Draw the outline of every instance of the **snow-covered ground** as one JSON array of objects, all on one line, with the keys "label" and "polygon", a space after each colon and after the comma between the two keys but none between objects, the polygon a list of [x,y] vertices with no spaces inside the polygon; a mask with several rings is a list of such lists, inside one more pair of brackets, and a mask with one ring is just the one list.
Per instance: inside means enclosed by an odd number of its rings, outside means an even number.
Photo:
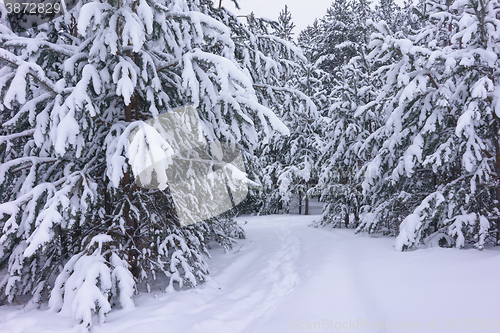
[{"label": "snow-covered ground", "polygon": [[[214,248],[209,262],[211,273],[209,281],[195,289],[168,294],[162,293],[142,294],[136,298],[136,308],[130,311],[114,310],[107,316],[107,323],[92,329],[93,333],[172,332],[234,333],[239,332],[272,333],[304,331],[415,332],[469,332],[473,331],[500,332],[500,282],[500,247],[483,251],[430,248],[403,253],[393,250],[393,238],[354,234],[352,230],[307,227],[317,216],[279,215],[261,217],[243,217],[238,219],[247,231],[247,239],[240,241],[231,252],[225,253],[219,248]],[[37,332],[77,332],[69,318],[41,310],[29,310],[20,306],[2,306],[0,310],[0,333]]]}]

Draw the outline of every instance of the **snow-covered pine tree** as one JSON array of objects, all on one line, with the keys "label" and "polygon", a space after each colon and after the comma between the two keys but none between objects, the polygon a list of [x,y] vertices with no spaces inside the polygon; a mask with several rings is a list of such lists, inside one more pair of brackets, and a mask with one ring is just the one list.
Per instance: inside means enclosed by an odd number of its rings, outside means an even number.
[{"label": "snow-covered pine tree", "polygon": [[[424,168],[418,172],[411,172],[404,177],[400,177],[404,152],[418,132],[418,124],[423,125],[419,119],[420,112],[434,107],[425,99],[431,97],[431,91],[435,93],[435,98],[439,98],[440,94],[435,92],[436,87],[432,85],[430,78],[436,81],[437,72],[425,67],[426,59],[430,51],[424,47],[418,47],[427,42],[411,34],[408,38],[399,31],[393,32],[384,20],[374,25],[376,32],[372,36],[370,56],[375,64],[379,67],[374,76],[384,83],[374,102],[377,106],[376,111],[386,124],[376,129],[365,141],[361,151],[372,155],[364,166],[363,192],[365,200],[364,213],[361,218],[362,222],[358,229],[370,232],[379,231],[394,235],[400,223],[421,201],[428,193],[433,192],[437,184],[429,180],[422,182],[425,178],[433,180],[433,175]],[[449,38],[449,34],[440,26],[430,24],[420,31],[425,37],[425,31],[432,31],[431,38]],[[412,156],[407,159],[409,168],[413,167]]]},{"label": "snow-covered pine tree", "polygon": [[315,41],[317,36],[321,33],[321,25],[319,20],[315,19],[312,25],[307,26],[305,29],[300,32],[297,38],[297,44],[300,46],[309,62],[312,62],[313,58],[317,51],[317,45]]},{"label": "snow-covered pine tree", "polygon": [[[69,313],[86,328],[92,324],[94,314],[101,323],[114,304],[129,308],[138,281],[148,284],[158,277],[165,279],[162,288],[170,289],[193,286],[205,279],[208,269],[202,255],[207,253],[206,242],[214,238],[226,247],[243,232],[231,221],[214,219],[187,227],[179,227],[169,191],[140,189],[133,180],[127,153],[128,134],[147,120],[182,105],[196,105],[206,139],[239,143],[249,156],[259,140],[287,130],[268,107],[273,101],[265,92],[262,83],[281,79],[280,62],[260,51],[261,43],[276,42],[273,36],[255,36],[224,8],[215,9],[211,0],[112,1],[81,1],[69,12],[47,25],[30,30],[22,37],[13,34],[6,25],[0,25],[0,95],[1,101],[0,166],[0,227],[0,269],[5,270],[5,277],[1,282],[3,301],[11,302],[26,297],[37,303],[47,294],[52,310]],[[289,56],[293,52],[289,44],[280,43]]]},{"label": "snow-covered pine tree", "polygon": [[378,22],[383,20],[387,25],[391,31],[395,33],[395,32],[399,31],[403,28],[401,24],[403,20],[403,13],[400,7],[396,4],[394,0],[379,0],[375,8],[374,21]]},{"label": "snow-covered pine tree", "polygon": [[310,34],[312,38],[309,42],[311,53],[311,60],[316,66],[325,71],[332,74],[341,66],[347,63],[356,53],[353,43],[357,43],[356,36],[359,27],[354,25],[353,17],[355,16],[351,2],[347,0],[335,0],[327,11],[326,15],[320,20],[318,33],[314,36]]},{"label": "snow-covered pine tree", "polygon": [[427,8],[425,0],[419,0],[417,1],[405,1],[403,6],[398,13],[395,25],[397,29],[401,31],[406,35],[413,33],[419,29],[421,29],[423,24],[427,23],[427,14],[426,12]]},{"label": "snow-covered pine tree", "polygon": [[360,191],[354,179],[359,160],[353,150],[354,143],[363,139],[364,131],[360,130],[353,116],[356,106],[357,83],[353,77],[352,67],[342,66],[343,75],[336,82],[332,96],[332,100],[327,117],[327,124],[324,130],[323,138],[324,144],[321,150],[321,155],[316,164],[320,171],[318,183],[312,192],[320,196],[320,201],[326,203],[322,216],[321,225],[330,224],[335,227],[341,227],[343,222],[346,227],[350,227],[350,217],[354,214],[354,223],[358,222],[358,204]]},{"label": "snow-covered pine tree", "polygon": [[368,23],[373,14],[366,0],[352,2],[354,18],[352,18],[358,28],[356,42],[352,44],[357,54],[346,64],[339,68],[335,77],[335,81],[332,85],[331,102],[327,115],[328,123],[323,133],[325,143],[320,157],[317,162],[317,167],[320,172],[319,183],[312,191],[320,196],[320,200],[326,203],[320,225],[330,224],[339,228],[343,224],[347,227],[356,227],[359,222],[359,216],[361,197],[361,186],[358,173],[366,158],[366,154],[360,154],[361,148],[365,140],[379,125],[380,119],[375,115],[373,101],[377,94],[377,81],[372,77],[373,71],[373,66],[367,56],[367,48],[371,29]]},{"label": "snow-covered pine tree", "polygon": [[451,246],[462,247],[469,241],[481,250],[493,230],[491,222],[498,220],[498,146],[498,125],[496,88],[498,65],[498,43],[500,23],[497,18],[499,7],[498,1],[431,1],[426,2],[427,22],[421,30],[405,38],[391,36],[386,27],[380,24],[372,42],[373,54],[378,61],[388,63],[379,69],[379,74],[386,77],[385,85],[377,100],[388,122],[369,138],[376,148],[377,154],[365,167],[364,194],[367,205],[362,224],[357,230],[382,230],[392,234],[399,232],[396,244],[397,249],[404,250],[423,242]]},{"label": "snow-covered pine tree", "polygon": [[311,63],[302,63],[300,69],[293,78],[287,84],[299,93],[300,103],[293,104],[289,101],[285,101],[284,108],[281,118],[290,130],[290,135],[286,137],[281,137],[278,141],[271,144],[265,152],[267,154],[276,154],[276,162],[270,165],[270,175],[277,175],[276,191],[274,195],[287,212],[293,196],[298,196],[299,214],[302,214],[302,206],[304,202],[304,214],[309,215],[309,197],[308,192],[317,180],[317,171],[315,165],[322,143],[320,136],[322,120],[318,106],[324,104],[326,97],[322,77],[325,73],[320,70],[316,70]]},{"label": "snow-covered pine tree", "polygon": [[[443,85],[448,88],[443,93],[449,103],[441,112],[449,130],[429,153],[423,155],[423,166],[431,169],[437,174],[445,173],[447,178],[435,192],[428,195],[402,223],[396,244],[397,248],[403,250],[432,239],[449,246],[462,247],[471,242],[477,249],[482,249],[487,241],[498,243],[499,239],[500,165],[500,146],[498,140],[500,132],[499,83],[500,19],[500,3],[496,1],[458,1],[430,3],[431,18],[442,22],[446,16],[455,19],[444,26],[454,33],[444,46],[438,59],[445,64],[445,74],[446,80]],[[426,127],[432,126],[430,120]]]},{"label": "snow-covered pine tree", "polygon": [[[278,115],[288,128],[293,129],[291,136],[276,136],[267,141],[263,141],[258,151],[261,174],[263,184],[261,213],[276,213],[283,209],[287,212],[291,194],[297,194],[305,195],[313,171],[312,162],[317,151],[314,147],[317,141],[314,127],[318,116],[317,109],[312,98],[307,93],[307,84],[309,84],[309,94],[313,96],[312,87],[316,85],[312,76],[308,82],[303,82],[304,75],[309,76],[314,75],[312,67],[307,65],[307,61],[299,48],[293,44],[291,31],[294,25],[290,13],[286,7],[281,13],[277,22],[258,21],[253,15],[248,18],[250,29],[254,30],[261,43],[260,50],[267,51],[260,55],[261,59],[269,58],[277,63],[274,69],[279,76],[272,76],[264,81],[262,74],[256,82],[263,103],[272,103],[273,107],[279,110]],[[265,69],[259,65],[258,70]],[[271,35],[271,29],[275,30]]]},{"label": "snow-covered pine tree", "polygon": [[294,34],[293,29],[295,28],[295,24],[292,20],[292,16],[290,12],[288,11],[288,7],[289,6],[285,5],[285,8],[281,11],[277,21],[277,25],[275,29],[275,35],[276,35],[280,38],[287,41],[291,41]]}]

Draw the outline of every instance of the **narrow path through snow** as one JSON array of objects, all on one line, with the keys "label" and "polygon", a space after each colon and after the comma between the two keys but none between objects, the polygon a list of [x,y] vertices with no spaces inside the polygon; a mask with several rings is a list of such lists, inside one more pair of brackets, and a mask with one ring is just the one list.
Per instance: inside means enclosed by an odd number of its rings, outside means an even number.
[{"label": "narrow path through snow", "polygon": [[[92,328],[93,333],[171,332],[176,333],[271,333],[309,331],[403,332],[471,332],[460,320],[474,320],[485,327],[489,319],[489,332],[500,332],[500,328],[494,329],[494,320],[500,321],[500,308],[497,303],[500,296],[497,280],[500,264],[500,252],[498,248],[482,251],[433,248],[398,254],[392,247],[393,238],[365,235],[355,235],[352,230],[308,227],[317,216],[278,215],[272,216],[239,218],[247,233],[247,239],[240,241],[231,252],[225,253],[219,248],[215,248],[209,261],[211,272],[209,280],[198,288],[169,294],[141,294],[136,301],[137,307],[130,311],[112,311],[108,316],[106,324]],[[26,333],[33,332],[76,332],[69,318],[39,310],[25,311],[20,307],[0,307],[0,332]],[[458,320],[458,327],[452,330],[454,320]]]}]

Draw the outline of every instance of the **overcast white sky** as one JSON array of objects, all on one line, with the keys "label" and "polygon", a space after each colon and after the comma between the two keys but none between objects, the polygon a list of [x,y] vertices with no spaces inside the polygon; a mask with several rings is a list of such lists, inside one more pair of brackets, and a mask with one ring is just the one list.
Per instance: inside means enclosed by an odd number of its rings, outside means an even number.
[{"label": "overcast white sky", "polygon": [[[278,18],[279,14],[287,4],[293,20],[296,26],[294,30],[294,37],[297,37],[299,33],[309,25],[313,23],[315,18],[322,18],[326,13],[327,8],[329,8],[334,0],[239,0],[238,3],[240,4],[241,10],[237,10],[231,0],[222,0],[222,5],[237,15],[246,15],[253,11],[258,17],[263,17],[275,20]],[[396,0],[396,3],[402,5],[403,0]],[[213,0],[217,7],[220,0]],[[378,2],[377,0],[372,0],[372,4]]]},{"label": "overcast white sky", "polygon": [[[237,15],[246,15],[253,11],[257,17],[263,17],[275,20],[278,18],[279,14],[284,8],[286,3],[292,15],[292,18],[296,26],[294,30],[295,38],[299,33],[299,32],[309,25],[313,23],[314,19],[323,17],[326,13],[327,7],[328,9],[334,0],[238,0],[241,10],[237,10],[234,6],[232,1],[228,0],[222,0],[222,5]],[[215,4],[218,6],[220,0],[214,0]]]}]

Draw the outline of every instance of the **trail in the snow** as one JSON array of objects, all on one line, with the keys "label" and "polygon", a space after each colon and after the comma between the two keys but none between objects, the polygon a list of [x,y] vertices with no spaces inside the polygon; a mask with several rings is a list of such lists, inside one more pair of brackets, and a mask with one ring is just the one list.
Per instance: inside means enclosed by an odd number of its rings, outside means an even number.
[{"label": "trail in the snow", "polygon": [[[108,314],[106,324],[92,327],[91,333],[135,333],[139,332],[196,333],[280,333],[303,331],[396,332],[444,332],[453,320],[475,320],[475,324],[489,325],[491,333],[500,330],[493,325],[500,320],[497,301],[500,297],[500,289],[496,288],[500,255],[499,248],[481,251],[432,248],[400,254],[392,249],[393,238],[356,235],[353,231],[327,228],[313,228],[308,226],[317,216],[278,215],[271,216],[239,218],[247,233],[247,239],[240,241],[233,251],[224,254],[221,248],[214,248],[209,262],[211,273],[207,282],[194,289],[166,294],[159,291],[139,295],[136,300],[136,308],[131,310],[114,310]],[[0,311],[0,333],[20,333],[79,332],[68,317],[46,311],[25,309],[21,306],[1,306]],[[459,327],[452,332],[471,332]]]},{"label": "trail in the snow", "polygon": [[[300,241],[291,229],[282,224],[277,228],[269,228],[268,233],[275,241],[270,240],[267,246],[261,245],[267,250],[259,256],[256,261],[249,263],[255,269],[250,269],[253,273],[253,278],[246,281],[245,285],[235,285],[231,292],[231,298],[226,311],[218,314],[213,318],[207,319],[193,326],[193,331],[200,332],[247,332],[275,306],[300,283],[300,276],[297,265],[297,261],[300,254]],[[253,287],[254,291],[246,295],[250,283]],[[241,299],[234,298],[238,295],[245,295]]]}]

